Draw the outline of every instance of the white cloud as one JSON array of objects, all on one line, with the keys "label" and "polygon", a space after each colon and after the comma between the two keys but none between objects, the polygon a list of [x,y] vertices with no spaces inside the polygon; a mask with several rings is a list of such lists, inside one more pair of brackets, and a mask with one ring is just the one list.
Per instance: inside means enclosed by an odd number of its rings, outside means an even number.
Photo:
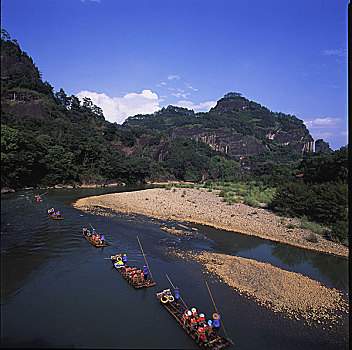
[{"label": "white cloud", "polygon": [[317,118],[313,120],[304,121],[304,123],[307,127],[308,128],[319,128],[332,127],[339,126],[337,125],[341,122],[341,118],[333,118],[328,117],[324,118]]},{"label": "white cloud", "polygon": [[339,57],[346,56],[347,52],[348,51],[344,48],[339,48],[341,49],[333,49],[323,50],[323,54],[326,55],[341,56]]},{"label": "white cloud", "polygon": [[217,101],[209,101],[198,104],[194,104],[192,101],[184,100],[180,100],[182,101],[178,101],[175,105],[181,107],[191,109],[198,112],[202,111],[203,112],[207,112],[213,107],[216,105]]},{"label": "white cloud", "polygon": [[156,87],[163,86],[167,85],[167,83],[165,82],[161,82],[155,86],[158,86]]},{"label": "white cloud", "polygon": [[191,86],[192,85],[186,84],[185,84],[188,88],[194,91],[198,91],[198,89]]},{"label": "white cloud", "polygon": [[189,94],[190,96],[190,93],[184,93],[182,89],[182,92],[175,93],[171,93],[171,95],[177,97],[175,98],[179,98],[181,97],[185,99],[186,99]]},{"label": "white cloud", "polygon": [[110,97],[103,93],[100,94],[95,92],[85,91],[81,91],[75,95],[81,100],[85,97],[90,98],[94,104],[102,108],[105,118],[111,122],[116,122],[119,124],[123,123],[126,118],[138,114],[150,114],[160,109],[160,103],[161,101],[156,93],[154,93],[150,90],[143,90],[140,94],[136,93],[129,93],[121,97]]},{"label": "white cloud", "polygon": [[178,75],[169,75],[168,78],[168,80],[173,80],[174,79],[179,80],[180,78],[180,76]]}]

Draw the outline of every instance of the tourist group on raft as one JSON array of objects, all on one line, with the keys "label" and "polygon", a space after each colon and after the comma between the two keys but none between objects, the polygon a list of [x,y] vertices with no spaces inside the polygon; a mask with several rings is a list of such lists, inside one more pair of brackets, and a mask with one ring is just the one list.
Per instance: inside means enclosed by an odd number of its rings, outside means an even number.
[{"label": "tourist group on raft", "polygon": [[90,230],[86,228],[83,228],[83,234],[90,238],[97,244],[104,244],[105,242],[105,238],[103,234],[101,235],[97,234],[94,228],[93,229],[91,233]]},{"label": "tourist group on raft", "polygon": [[121,256],[121,254],[118,254],[109,258],[112,260],[116,260],[115,264],[113,265],[117,268],[122,268],[124,271],[129,280],[130,280],[137,283],[140,282],[147,281],[148,277],[148,273],[149,271],[147,266],[145,265],[144,264],[143,269],[139,269],[134,266],[134,267],[127,266],[127,257],[126,253]]},{"label": "tourist group on raft", "polygon": [[[183,315],[183,320],[184,324],[190,331],[198,336],[198,339],[206,343],[208,339],[213,335],[217,335],[220,325],[220,314],[214,313],[211,320],[210,318],[207,322],[203,313],[197,314],[196,308],[191,308],[191,310],[186,310]],[[175,296],[175,303],[177,299]]]},{"label": "tourist group on raft", "polygon": [[48,214],[58,218],[61,218],[61,213],[62,212],[58,211],[55,212],[54,208],[52,208],[48,210]]},{"label": "tourist group on raft", "polygon": [[[204,313],[198,313],[194,307],[189,310],[187,309],[183,312],[182,316],[182,320],[183,324],[188,330],[191,334],[197,335],[198,339],[196,340],[206,343],[210,337],[217,335],[219,330],[220,324],[220,314],[216,313],[212,314],[212,319],[208,319],[207,321]],[[176,308],[178,304],[179,306],[180,293],[177,287],[174,290],[174,297],[171,295],[165,296],[167,295],[162,296],[160,300],[163,303],[170,302],[174,302]]]}]

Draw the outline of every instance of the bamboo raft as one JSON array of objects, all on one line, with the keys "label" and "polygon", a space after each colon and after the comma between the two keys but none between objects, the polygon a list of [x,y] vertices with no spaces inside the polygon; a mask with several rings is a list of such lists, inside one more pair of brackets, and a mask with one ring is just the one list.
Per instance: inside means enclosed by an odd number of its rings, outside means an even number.
[{"label": "bamboo raft", "polygon": [[61,216],[59,216],[53,215],[53,214],[49,212],[49,211],[48,209],[48,214],[52,219],[56,220],[60,220],[65,219]]},{"label": "bamboo raft", "polygon": [[84,238],[85,238],[94,246],[98,248],[107,247],[105,246],[110,246],[110,244],[104,242],[102,245],[102,243],[98,243],[93,240],[91,236],[87,236],[89,235],[87,234],[91,232],[88,229],[84,228],[82,230]]},{"label": "bamboo raft", "polygon": [[208,333],[207,337],[207,341],[201,340],[196,332],[191,330],[189,326],[183,322],[183,313],[187,310],[184,306],[180,304],[175,302],[170,289],[166,289],[161,292],[156,293],[156,297],[161,303],[171,314],[177,321],[185,331],[197,344],[201,349],[208,350],[218,350],[222,349],[231,345],[231,341],[228,339],[214,333],[215,332]]},{"label": "bamboo raft", "polygon": [[141,281],[140,279],[136,280],[134,280],[125,271],[128,266],[126,265],[118,265],[117,263],[117,259],[115,258],[111,258],[111,261],[115,269],[123,276],[126,281],[136,289],[151,287],[157,284],[155,282],[148,279],[145,281]]}]

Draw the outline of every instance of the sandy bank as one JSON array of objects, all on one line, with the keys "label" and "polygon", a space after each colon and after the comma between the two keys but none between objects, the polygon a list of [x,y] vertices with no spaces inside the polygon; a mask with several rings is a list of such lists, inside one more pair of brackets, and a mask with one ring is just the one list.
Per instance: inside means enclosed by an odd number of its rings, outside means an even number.
[{"label": "sandy bank", "polygon": [[[253,208],[242,203],[236,203],[230,206],[215,193],[220,191],[209,192],[205,189],[188,189],[176,188],[169,190],[157,188],[138,191],[110,194],[79,199],[74,205],[78,209],[89,211],[99,208],[111,209],[117,212],[134,213],[165,220],[188,221],[207,225],[226,230],[239,232],[297,246],[340,256],[348,257],[348,247],[327,240],[320,236],[318,242],[314,243],[309,240],[311,232],[309,230],[300,228],[300,222],[296,219],[286,219],[282,223],[282,218],[263,208]],[[286,226],[292,224],[296,227],[291,229]]]},{"label": "sandy bank", "polygon": [[309,324],[313,321],[324,324],[336,323],[342,320],[341,314],[344,318],[348,317],[348,301],[343,298],[343,294],[335,289],[331,289],[324,286],[319,282],[297,273],[288,271],[272,266],[271,264],[259,262],[254,260],[222,254],[207,252],[203,252],[199,254],[179,252],[171,252],[183,258],[189,258],[201,263],[206,268],[207,272],[217,275],[221,281],[232,287],[241,294],[252,297],[260,304],[267,307],[275,312],[284,312],[288,317],[298,319],[304,318]]}]

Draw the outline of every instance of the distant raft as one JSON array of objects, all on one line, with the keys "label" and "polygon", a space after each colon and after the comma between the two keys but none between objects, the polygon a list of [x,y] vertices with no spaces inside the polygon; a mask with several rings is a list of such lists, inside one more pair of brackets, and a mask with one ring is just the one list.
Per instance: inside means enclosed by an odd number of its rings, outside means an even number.
[{"label": "distant raft", "polygon": [[35,196],[36,202],[43,202],[43,199],[38,195]]},{"label": "distant raft", "polygon": [[53,219],[56,220],[60,220],[65,219],[60,215],[62,214],[56,215],[58,214],[54,211],[51,210],[53,209],[49,209],[48,211],[48,215]]},{"label": "distant raft", "polygon": [[93,237],[89,229],[85,228],[83,228],[82,231],[84,238],[85,238],[94,246],[98,248],[107,247],[105,246],[110,246],[110,244],[106,243],[104,240],[103,244],[99,238],[99,241],[96,241]]},{"label": "distant raft", "polygon": [[187,310],[184,306],[180,304],[175,302],[175,299],[170,290],[171,289],[166,289],[156,294],[157,298],[161,303],[171,314],[177,321],[186,332],[197,344],[201,349],[208,350],[219,350],[232,345],[230,340],[219,335],[212,331],[207,331],[205,339],[199,336],[198,332],[191,329],[188,323],[185,321],[183,316]]},{"label": "distant raft", "polygon": [[136,289],[138,289],[150,287],[155,285],[157,284],[153,281],[149,279],[144,280],[142,277],[142,271],[135,268],[132,268],[124,264],[122,261],[121,255],[117,255],[111,258],[111,259],[113,266],[117,269],[115,270],[119,271],[126,281]]}]

